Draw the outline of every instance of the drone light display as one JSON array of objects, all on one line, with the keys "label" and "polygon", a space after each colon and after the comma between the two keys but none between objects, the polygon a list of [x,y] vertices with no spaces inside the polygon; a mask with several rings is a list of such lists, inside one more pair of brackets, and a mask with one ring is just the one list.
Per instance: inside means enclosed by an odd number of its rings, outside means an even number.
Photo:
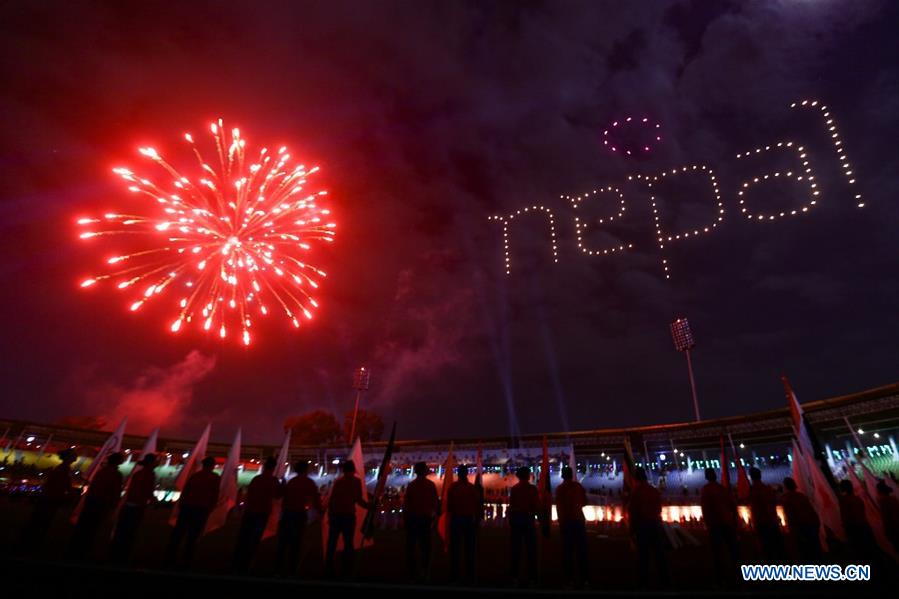
[{"label": "drone light display", "polygon": [[79,284],[84,289],[109,279],[119,290],[133,294],[128,307],[134,312],[156,297],[171,302],[175,314],[166,324],[173,334],[192,323],[225,339],[233,331],[243,344],[250,345],[254,318],[279,309],[293,327],[300,328],[300,319],[311,320],[318,303],[312,294],[326,274],[306,260],[316,242],[333,242],[336,224],[330,220],[330,211],[319,204],[326,191],[307,192],[307,179],[319,169],[291,163],[285,146],[272,153],[266,147],[250,158],[239,129],[226,131],[221,120],[210,125],[218,162],[215,168],[205,161],[190,134],[184,136],[198,163],[197,173],[189,178],[177,170],[154,148],[142,148],[138,151],[167,174],[159,184],[127,168],[113,168],[139,200],[120,212],[78,219],[81,239],[114,238],[138,244],[105,260],[112,271],[85,279]]},{"label": "drone light display", "polygon": [[[660,124],[652,121],[647,117],[638,118],[630,116],[623,119],[614,121],[603,131],[603,145],[613,152],[628,156],[632,156],[636,154],[648,154],[651,150],[653,143],[661,142],[662,138],[659,132]],[[645,133],[647,137],[652,137],[654,142],[644,139],[642,143],[637,144],[632,148],[623,146],[620,142],[616,142],[614,134],[619,130],[629,125],[640,128]]]},{"label": "drone light display", "polygon": [[[649,191],[657,243],[661,253],[661,266],[666,278],[670,278],[669,259],[665,251],[667,246],[675,242],[712,233],[723,222],[725,210],[716,176],[711,167],[704,165],[691,165],[666,170],[656,175],[635,174],[627,176],[627,180],[641,182]],[[782,141],[775,144],[762,146],[735,155],[738,160],[757,154],[775,151],[794,151],[800,162],[796,169],[783,169],[760,174],[741,182],[735,193],[740,213],[752,222],[769,222],[785,217],[808,213],[818,202],[821,192],[812,170],[807,149],[791,141]],[[680,231],[665,231],[654,187],[664,180],[687,175],[694,173],[708,178],[714,206],[708,221],[699,226]],[[768,182],[788,179],[807,185],[808,197],[804,204],[795,208],[770,212],[752,210],[747,201],[748,194],[754,186]],[[836,124],[828,107],[816,100],[803,100],[792,103],[791,108],[805,108],[819,111],[839,162],[842,174],[853,192],[855,207],[863,208],[865,203],[856,188],[856,176],[843,147]],[[504,263],[506,274],[511,274],[511,223],[513,218],[534,210],[548,214],[553,261],[558,263],[559,257],[554,216],[550,206],[534,205],[507,215],[492,215],[488,219],[503,222]],[[630,242],[600,249],[590,249],[585,246],[584,235],[587,226],[575,214],[574,225],[577,244],[582,255],[593,256],[619,253],[634,247]],[[622,217],[626,209],[623,193],[616,187],[609,185],[575,197],[563,195],[561,199],[569,201],[574,209],[578,209],[582,201],[598,193],[617,193],[620,203],[618,214],[597,220],[600,225]],[[621,126],[617,120],[611,127]],[[628,123],[634,120],[630,117],[623,122]],[[649,123],[648,118],[640,121]]]}]

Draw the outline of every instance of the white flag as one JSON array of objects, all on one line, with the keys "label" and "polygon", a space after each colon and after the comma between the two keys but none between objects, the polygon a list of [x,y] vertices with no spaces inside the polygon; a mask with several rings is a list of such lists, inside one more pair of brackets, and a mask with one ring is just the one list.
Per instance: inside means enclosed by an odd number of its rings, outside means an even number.
[{"label": "white flag", "polygon": [[121,450],[121,446],[127,420],[126,416],[121,421],[116,429],[100,449],[94,458],[90,466],[83,477],[88,484],[84,487],[79,501],[72,513],[70,519],[73,524],[77,522],[84,505],[86,494],[86,490],[92,481],[96,473],[108,457],[108,456]]},{"label": "white flag", "polygon": [[[174,488],[179,494],[183,491],[187,481],[194,472],[199,469],[201,463],[205,457],[206,451],[211,430],[211,424],[207,424],[200,438],[184,464],[175,481]],[[168,523],[173,526],[177,523],[177,519],[179,511],[180,502],[178,502],[173,509]]]},{"label": "white flag", "polygon": [[127,419],[125,416],[121,421],[116,429],[99,450],[88,469],[82,478],[90,482],[97,471],[109,455],[121,451],[121,446]]},{"label": "white flag", "polygon": [[[280,451],[277,458],[277,463],[274,474],[275,478],[283,483],[283,480],[287,473],[289,450],[291,435],[291,429],[287,429]],[[282,498],[275,498],[273,502],[272,509],[263,535],[263,539],[271,537],[277,533],[278,525],[281,510]]]},{"label": "white flag", "polygon": [[798,448],[806,466],[807,477],[811,482],[813,493],[809,493],[809,498],[813,504],[822,522],[837,539],[845,541],[846,537],[843,529],[839,506],[835,492],[824,475],[814,453],[811,441],[804,417],[804,413],[786,377],[782,377],[793,421],[794,432]]},{"label": "white flag", "polygon": [[204,532],[206,534],[223,526],[231,509],[236,505],[238,492],[238,472],[240,464],[241,446],[241,429],[239,428],[236,433],[222,471],[217,502],[210,514]]},{"label": "white flag", "polygon": [[893,547],[889,539],[886,535],[880,510],[875,499],[868,495],[868,491],[859,479],[854,466],[845,460],[847,471],[847,478],[852,484],[854,493],[862,500],[865,508],[865,514],[867,522],[871,529],[876,542],[882,551],[889,556],[895,561],[899,562],[899,556]]},{"label": "white flag", "polygon": [[454,477],[454,471],[456,467],[456,463],[453,452],[454,445],[452,441],[449,450],[444,467],[441,491],[441,512],[437,526],[439,534],[444,543],[444,547],[448,550],[449,544],[449,528],[450,526],[448,510],[448,496],[449,490],[453,483]]},{"label": "white flag", "polygon": [[[361,445],[361,439],[357,437],[350,454],[349,460],[353,462],[355,467],[356,473],[362,481],[362,499],[366,502],[368,498],[365,480],[365,473],[363,457]],[[358,549],[369,546],[373,544],[373,539],[364,539],[363,529],[367,510],[357,504],[355,507],[356,513],[356,529],[354,535],[354,547]],[[323,552],[327,552],[327,544],[329,528],[329,520],[328,511],[326,507],[322,520],[321,528],[322,530],[322,544]],[[343,542],[342,538],[338,538],[336,550],[340,552],[343,548]]]}]

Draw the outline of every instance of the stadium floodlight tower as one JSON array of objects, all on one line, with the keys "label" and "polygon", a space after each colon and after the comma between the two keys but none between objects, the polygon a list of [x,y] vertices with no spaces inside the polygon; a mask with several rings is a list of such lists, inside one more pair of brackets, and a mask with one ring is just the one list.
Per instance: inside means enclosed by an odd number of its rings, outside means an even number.
[{"label": "stadium floodlight tower", "polygon": [[360,401],[362,394],[369,389],[370,383],[370,371],[363,366],[355,370],[353,380],[353,388],[356,392],[354,409],[350,433],[348,441],[352,445],[355,434],[356,424]]},{"label": "stadium floodlight tower", "polygon": [[701,420],[694,377],[692,367],[690,350],[696,345],[688,322],[686,318],[678,318],[670,324],[670,328],[672,337],[676,350],[680,351],[685,353],[687,362],[689,378],[691,387],[695,418],[697,422]]}]

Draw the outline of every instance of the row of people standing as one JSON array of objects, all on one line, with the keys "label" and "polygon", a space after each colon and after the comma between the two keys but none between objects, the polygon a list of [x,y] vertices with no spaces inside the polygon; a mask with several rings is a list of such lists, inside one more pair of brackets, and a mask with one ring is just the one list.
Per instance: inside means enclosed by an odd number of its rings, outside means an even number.
[{"label": "row of people standing", "polygon": [[[428,479],[429,467],[422,461],[413,467],[417,478],[407,486],[403,509],[405,522],[407,561],[410,577],[421,582],[429,579],[433,530],[441,515],[441,507],[445,510],[443,530],[448,547],[450,560],[450,582],[464,581],[472,584],[477,582],[478,544],[478,529],[484,513],[483,491],[468,480],[469,470],[465,464],[457,467],[458,477],[446,491],[446,506],[441,506],[435,484]],[[509,527],[509,576],[515,584],[537,584],[539,572],[537,556],[538,521],[551,517],[541,502],[537,487],[530,482],[532,472],[526,466],[516,471],[517,482],[509,491],[508,521]],[[580,585],[586,582],[588,571],[586,525],[583,508],[587,503],[586,490],[574,479],[572,470],[566,466],[562,471],[563,482],[555,490],[555,500],[561,536],[561,559],[567,583]]]}]

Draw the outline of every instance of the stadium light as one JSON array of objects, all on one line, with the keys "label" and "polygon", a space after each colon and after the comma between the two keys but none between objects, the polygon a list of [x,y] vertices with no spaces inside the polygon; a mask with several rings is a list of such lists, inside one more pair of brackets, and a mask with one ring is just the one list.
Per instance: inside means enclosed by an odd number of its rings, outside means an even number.
[{"label": "stadium light", "polygon": [[701,420],[692,366],[690,351],[696,345],[688,322],[686,318],[678,318],[670,324],[670,328],[673,342],[676,350],[683,352],[686,356],[695,414],[695,418],[697,422]]},{"label": "stadium light", "polygon": [[360,401],[362,393],[368,390],[370,385],[370,376],[371,372],[363,366],[355,370],[353,380],[353,388],[356,392],[352,422],[348,441],[349,445],[353,443],[353,438],[355,435],[356,423]]}]

